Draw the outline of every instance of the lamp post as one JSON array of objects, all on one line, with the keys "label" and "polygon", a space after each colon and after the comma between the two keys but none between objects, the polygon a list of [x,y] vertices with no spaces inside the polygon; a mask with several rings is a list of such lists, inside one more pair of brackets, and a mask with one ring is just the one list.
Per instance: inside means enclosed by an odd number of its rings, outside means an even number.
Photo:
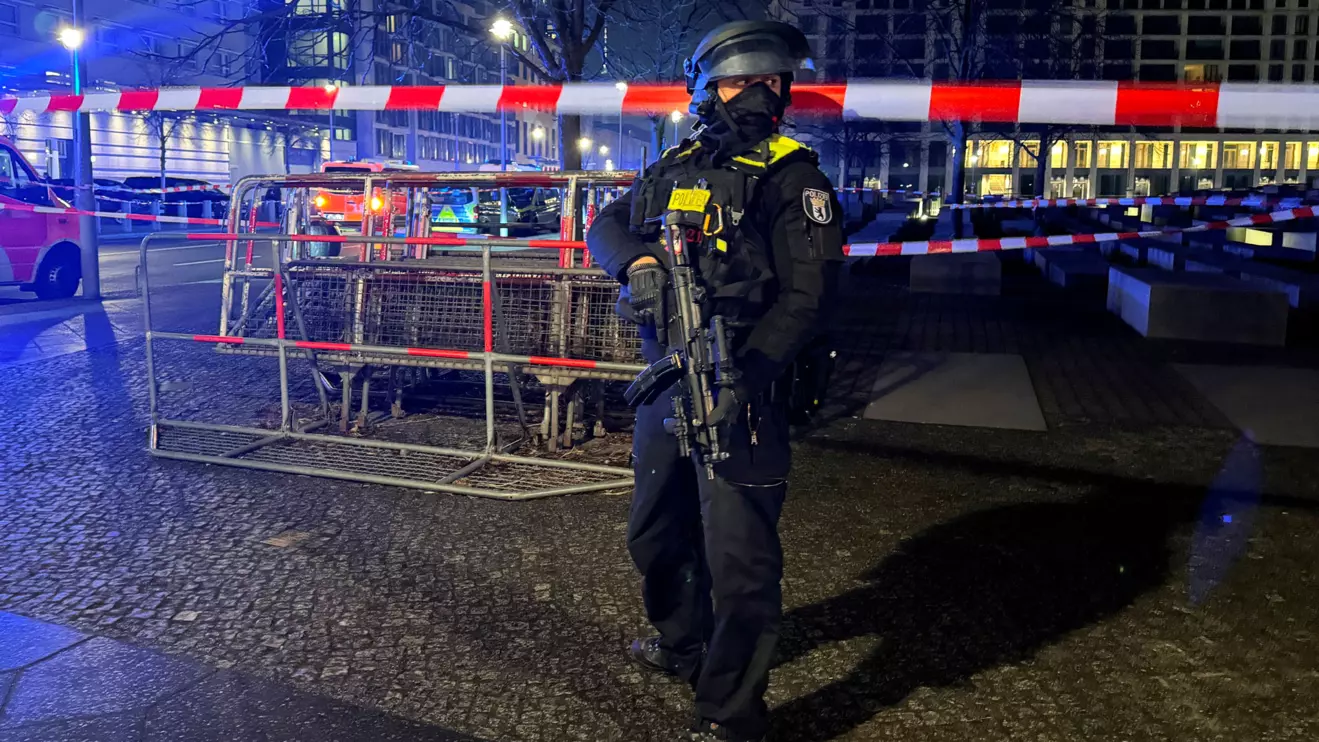
[{"label": "lamp post", "polygon": [[[86,215],[95,210],[94,179],[92,165],[91,130],[90,115],[84,112],[73,113],[72,121],[74,132],[74,168],[73,178],[75,206],[84,213],[79,218],[81,278],[83,299],[100,299],[98,240],[96,217]],[[83,82],[86,77],[85,60],[79,52],[86,38],[82,29],[84,10],[82,0],[73,0],[74,26],[61,28],[58,33],[58,41],[71,52],[73,91],[74,95],[83,95]]]},{"label": "lamp post", "polygon": [[[493,23],[490,30],[493,36],[500,41],[500,56],[501,86],[508,85],[507,66],[507,42],[513,34],[513,27],[511,22],[506,19],[498,18]],[[508,164],[508,152],[506,111],[501,107],[500,115],[501,155],[500,170],[506,172]],[[505,226],[508,222],[508,214],[507,187],[501,185],[500,192],[500,204],[501,224]],[[508,237],[508,231],[506,227],[501,227],[500,233],[502,237]]]},{"label": "lamp post", "polygon": [[[333,146],[335,135],[335,114],[334,101],[331,101],[329,108],[329,126],[328,130],[329,146],[329,153],[328,155],[329,161],[334,161],[334,155]],[[337,92],[338,87],[335,83],[325,84],[324,89],[326,93],[333,95]]]},{"label": "lamp post", "polygon": [[[624,127],[623,115],[620,109],[617,147],[618,165],[621,170],[623,164],[624,143],[623,145]],[[620,81],[616,83],[616,89],[625,94],[628,88],[627,82]],[[644,162],[638,169],[639,171],[644,168]]]}]

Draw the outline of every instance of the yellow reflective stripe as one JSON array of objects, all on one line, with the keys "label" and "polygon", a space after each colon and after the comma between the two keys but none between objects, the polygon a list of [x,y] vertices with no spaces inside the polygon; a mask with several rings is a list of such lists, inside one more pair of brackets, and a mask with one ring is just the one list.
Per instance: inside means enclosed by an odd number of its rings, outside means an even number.
[{"label": "yellow reflective stripe", "polygon": [[773,163],[794,152],[808,148],[796,141],[783,135],[775,134],[770,137],[767,141],[770,151],[769,162]]},{"label": "yellow reflective stripe", "polygon": [[[787,156],[800,150],[809,150],[806,146],[786,136],[774,134],[763,143],[759,151],[766,156],[760,160],[742,156],[733,156],[733,160],[743,164],[763,168],[780,160]],[[768,152],[764,153],[767,147]]]}]

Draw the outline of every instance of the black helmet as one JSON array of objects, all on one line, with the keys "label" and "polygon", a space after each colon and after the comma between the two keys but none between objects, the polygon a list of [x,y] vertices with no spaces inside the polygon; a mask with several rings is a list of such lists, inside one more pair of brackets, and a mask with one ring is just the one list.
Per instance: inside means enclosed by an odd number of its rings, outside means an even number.
[{"label": "black helmet", "polygon": [[785,105],[791,100],[788,89],[796,69],[812,69],[810,47],[804,33],[789,24],[776,21],[735,21],[718,26],[704,37],[684,64],[687,92],[693,95],[691,108],[694,112],[707,97],[710,84],[720,79],[737,76],[778,74],[784,76],[783,101]]}]

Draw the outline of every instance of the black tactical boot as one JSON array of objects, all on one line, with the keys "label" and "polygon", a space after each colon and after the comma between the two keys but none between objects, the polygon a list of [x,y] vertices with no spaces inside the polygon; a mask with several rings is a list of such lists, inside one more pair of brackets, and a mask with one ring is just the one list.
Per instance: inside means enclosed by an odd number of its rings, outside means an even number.
[{"label": "black tactical boot", "polygon": [[666,674],[692,684],[699,673],[700,657],[688,658],[678,657],[660,646],[660,636],[633,640],[629,650],[629,656],[646,670]]}]

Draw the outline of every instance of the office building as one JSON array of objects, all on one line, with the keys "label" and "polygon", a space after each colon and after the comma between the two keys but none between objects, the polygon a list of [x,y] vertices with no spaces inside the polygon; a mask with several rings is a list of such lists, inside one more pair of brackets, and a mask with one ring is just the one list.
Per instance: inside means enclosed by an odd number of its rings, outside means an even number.
[{"label": "office building", "polygon": [[[818,55],[817,80],[891,77],[946,79],[1019,79],[1133,80],[1164,83],[1227,82],[1297,84],[1319,82],[1319,0],[971,0],[983,17],[984,32],[971,74],[963,73],[942,49],[958,46],[940,35],[949,26],[925,11],[921,0],[775,0],[770,15],[802,25]],[[1186,189],[1246,187],[1277,182],[1310,182],[1319,174],[1319,135],[1297,132],[1067,127],[1050,133],[1043,191],[1045,195],[1075,197],[1157,194]],[[847,180],[885,186],[946,190],[951,186],[948,134],[940,123],[920,125],[884,125],[850,146],[862,153],[852,158]],[[1034,194],[1040,134],[1021,127],[973,127],[966,165],[968,190],[981,194]],[[822,144],[841,177],[841,147]]]}]

